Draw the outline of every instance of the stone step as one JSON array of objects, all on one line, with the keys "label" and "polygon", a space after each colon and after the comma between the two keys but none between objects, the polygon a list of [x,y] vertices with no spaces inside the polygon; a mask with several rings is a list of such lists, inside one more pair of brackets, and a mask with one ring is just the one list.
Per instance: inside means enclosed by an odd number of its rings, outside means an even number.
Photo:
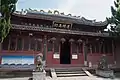
[{"label": "stone step", "polygon": [[55,69],[55,70],[57,77],[68,77],[81,76],[87,76],[87,75],[84,71],[83,69],[73,69],[67,68],[69,69],[63,68],[65,69]]},{"label": "stone step", "polygon": [[75,69],[77,70],[73,69],[57,69],[54,71],[59,72],[68,72],[69,71],[74,72],[78,71],[82,71],[84,70],[79,70]]},{"label": "stone step", "polygon": [[56,74],[78,74],[85,73],[83,71],[79,71],[73,72],[67,71],[69,72],[56,72]]},{"label": "stone step", "polygon": [[81,76],[86,76],[86,74],[84,73],[80,73],[82,74],[57,74],[57,77],[68,77]]}]

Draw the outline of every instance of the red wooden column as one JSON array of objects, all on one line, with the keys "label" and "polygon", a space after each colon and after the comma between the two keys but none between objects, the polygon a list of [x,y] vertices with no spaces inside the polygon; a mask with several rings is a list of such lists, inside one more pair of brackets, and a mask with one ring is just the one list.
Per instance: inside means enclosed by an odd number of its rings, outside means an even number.
[{"label": "red wooden column", "polygon": [[90,54],[92,54],[92,45],[90,43]]},{"label": "red wooden column", "polygon": [[28,49],[30,52],[31,48],[31,39],[29,37],[29,49]]},{"label": "red wooden column", "polygon": [[[80,50],[81,48],[80,44],[81,46],[81,43],[84,41],[82,39],[79,39],[77,40],[79,47],[80,45]],[[79,48],[77,49],[79,50]],[[82,47],[82,49],[83,49],[83,48]],[[78,51],[78,52],[79,52],[80,51]],[[83,51],[82,50],[82,52],[83,52]]]},{"label": "red wooden column", "polygon": [[9,39],[8,50],[10,50],[11,38],[9,35]]},{"label": "red wooden column", "polygon": [[16,37],[15,44],[16,42],[15,48],[15,52],[17,50],[18,44],[18,37]]},{"label": "red wooden column", "polygon": [[53,44],[52,51],[54,55],[55,49],[54,51],[55,47],[54,49],[55,43],[55,41],[52,41],[52,46]]},{"label": "red wooden column", "polygon": [[61,52],[60,53],[61,48],[61,44],[59,42],[59,56]]},{"label": "red wooden column", "polygon": [[115,65],[116,63],[115,52],[114,48],[115,50],[114,41],[113,39],[112,41],[112,52],[113,56],[114,60],[113,58]]},{"label": "red wooden column", "polygon": [[86,41],[83,41],[83,50],[84,62],[84,66],[87,66],[87,50],[86,47],[87,49],[86,45]]},{"label": "red wooden column", "polygon": [[71,45],[70,47],[71,57],[71,61],[72,59],[72,45],[74,41],[75,40],[71,38],[69,41]]},{"label": "red wooden column", "polygon": [[22,41],[22,52],[24,49],[24,40],[25,38],[23,36]]},{"label": "red wooden column", "polygon": [[44,35],[44,43],[43,41],[44,45],[43,48],[44,46],[43,53],[43,66],[46,66],[46,62],[47,52],[47,37],[48,36]]},{"label": "red wooden column", "polygon": [[71,46],[70,44],[70,48],[71,60],[72,58],[72,42],[70,42]]},{"label": "red wooden column", "polygon": [[54,37],[52,38],[51,39],[53,43],[53,49],[52,50],[54,54],[55,50],[54,51],[55,47],[54,49],[56,38]]},{"label": "red wooden column", "polygon": [[33,35],[33,33],[29,33],[29,50],[31,50],[31,38]]},{"label": "red wooden column", "polygon": [[41,43],[40,46],[41,46],[41,50],[40,50],[42,53],[43,55],[44,47],[44,38],[40,39],[39,39]]}]

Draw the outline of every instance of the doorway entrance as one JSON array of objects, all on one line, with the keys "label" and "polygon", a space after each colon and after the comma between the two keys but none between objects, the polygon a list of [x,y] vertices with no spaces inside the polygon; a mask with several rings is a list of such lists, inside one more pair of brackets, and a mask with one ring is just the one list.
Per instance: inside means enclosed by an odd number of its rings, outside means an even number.
[{"label": "doorway entrance", "polygon": [[70,46],[69,40],[66,40],[63,44],[61,41],[61,49],[60,53],[61,51],[60,56],[60,64],[71,64],[71,59]]}]

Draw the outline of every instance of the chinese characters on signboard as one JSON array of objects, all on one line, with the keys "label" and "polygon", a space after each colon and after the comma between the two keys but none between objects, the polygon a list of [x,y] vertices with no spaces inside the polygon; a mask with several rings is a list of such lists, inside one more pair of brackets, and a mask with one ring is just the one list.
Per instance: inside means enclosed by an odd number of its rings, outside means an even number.
[{"label": "chinese characters on signboard", "polygon": [[71,29],[72,28],[72,24],[70,23],[66,23],[58,22],[54,22],[53,25],[54,28],[67,29]]}]

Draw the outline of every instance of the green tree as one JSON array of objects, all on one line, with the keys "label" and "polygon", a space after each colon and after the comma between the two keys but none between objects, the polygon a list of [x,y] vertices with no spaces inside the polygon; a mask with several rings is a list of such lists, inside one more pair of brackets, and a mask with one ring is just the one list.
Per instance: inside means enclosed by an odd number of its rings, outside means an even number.
[{"label": "green tree", "polygon": [[115,7],[111,6],[111,10],[112,14],[111,18],[107,18],[109,25],[110,23],[110,27],[109,31],[112,36],[120,36],[120,0],[115,0],[114,2],[114,6]]},{"label": "green tree", "polygon": [[5,37],[9,34],[11,27],[11,20],[10,22],[11,18],[11,14],[16,10],[16,6],[17,0],[0,0],[0,50],[1,48],[1,43],[3,42],[4,38],[7,38]]}]

